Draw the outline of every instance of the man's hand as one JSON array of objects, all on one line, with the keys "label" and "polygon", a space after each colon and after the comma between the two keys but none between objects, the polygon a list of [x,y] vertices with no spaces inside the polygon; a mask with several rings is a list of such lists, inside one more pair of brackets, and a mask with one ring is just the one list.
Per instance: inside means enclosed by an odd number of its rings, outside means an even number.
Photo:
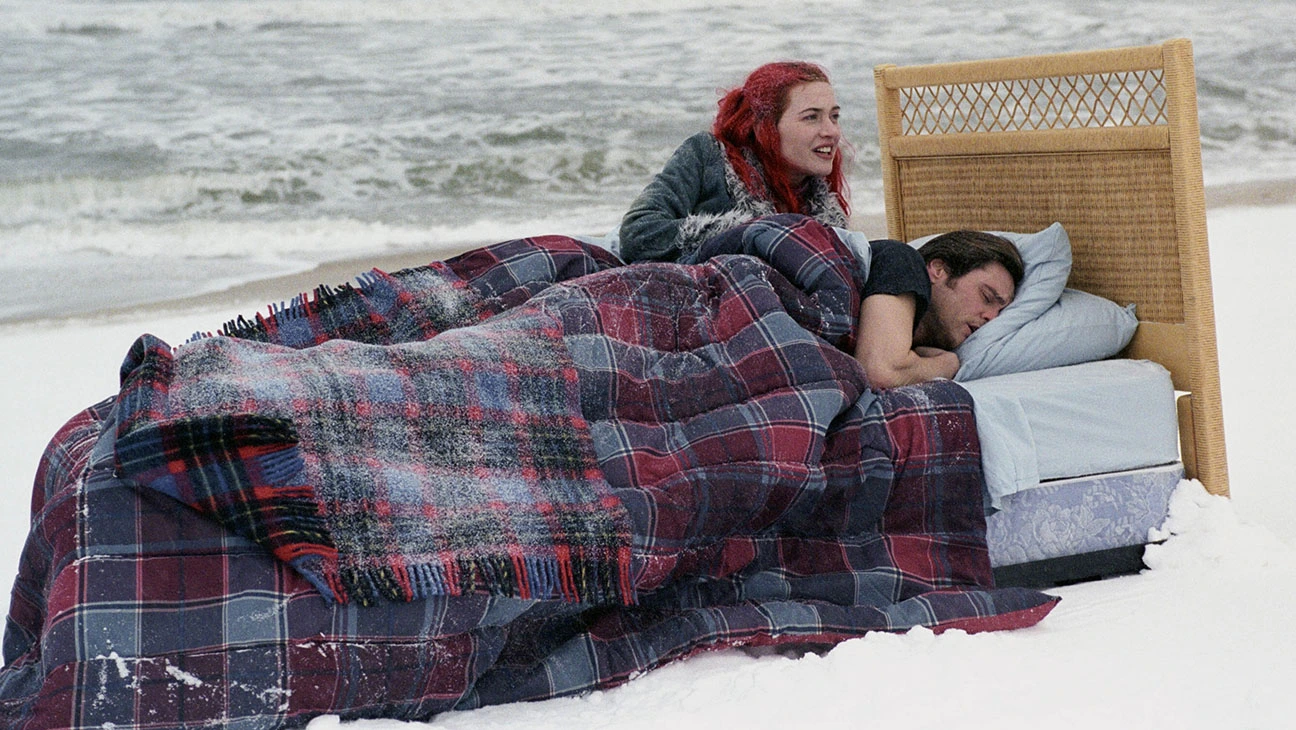
[{"label": "man's hand", "polygon": [[956,354],[951,351],[929,346],[915,346],[914,351],[919,357],[940,360],[939,368],[942,373],[949,373],[936,376],[952,379],[957,372],[961,364]]}]

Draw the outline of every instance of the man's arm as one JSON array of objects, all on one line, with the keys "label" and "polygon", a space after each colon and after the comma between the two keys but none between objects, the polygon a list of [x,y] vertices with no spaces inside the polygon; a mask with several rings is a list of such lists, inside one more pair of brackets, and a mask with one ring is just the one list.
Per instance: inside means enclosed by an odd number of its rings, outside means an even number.
[{"label": "man's arm", "polygon": [[872,388],[882,389],[940,378],[953,378],[959,367],[958,357],[952,352],[926,347],[915,349],[913,342],[913,326],[916,309],[915,297],[911,294],[875,294],[864,298],[860,311],[855,357],[864,368]]}]

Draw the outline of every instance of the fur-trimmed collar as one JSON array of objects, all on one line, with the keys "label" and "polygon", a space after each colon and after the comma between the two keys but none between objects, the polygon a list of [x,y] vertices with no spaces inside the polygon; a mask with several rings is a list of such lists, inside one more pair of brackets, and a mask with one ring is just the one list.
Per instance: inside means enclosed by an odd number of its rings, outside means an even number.
[{"label": "fur-trimmed collar", "polygon": [[[764,185],[764,171],[758,161],[748,153],[748,160],[759,173],[762,183],[762,191],[752,191],[743,181],[725,154],[722,143],[712,137],[719,150],[719,156],[724,168],[726,188],[733,202],[733,207],[721,213],[702,213],[690,215],[681,221],[677,233],[676,243],[681,253],[680,260],[689,260],[698,247],[710,237],[759,217],[777,214],[776,210]],[[808,214],[826,225],[846,228],[849,221],[837,198],[823,178],[811,178],[806,188]]]},{"label": "fur-trimmed collar", "polygon": [[[748,212],[752,218],[776,214],[769,191],[765,184],[765,175],[762,164],[748,151],[743,154],[757,172],[762,183],[761,190],[753,191],[743,182],[721,147],[722,158],[725,169],[726,185],[737,209]],[[846,227],[849,221],[836,196],[822,177],[812,177],[803,191],[807,194],[803,202],[807,204],[808,214],[826,225],[841,227]]]}]

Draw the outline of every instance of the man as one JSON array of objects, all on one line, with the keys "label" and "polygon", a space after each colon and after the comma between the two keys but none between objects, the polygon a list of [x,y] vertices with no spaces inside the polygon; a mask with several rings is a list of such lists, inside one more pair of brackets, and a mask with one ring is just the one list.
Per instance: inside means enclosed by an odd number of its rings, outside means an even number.
[{"label": "man", "polygon": [[869,276],[863,292],[855,356],[863,366],[873,388],[882,389],[939,378],[953,378],[961,363],[952,351],[977,329],[998,315],[1012,300],[1025,271],[1021,256],[1012,243],[996,235],[975,231],[957,231],[935,237],[916,251],[903,243],[887,240],[873,241]]}]

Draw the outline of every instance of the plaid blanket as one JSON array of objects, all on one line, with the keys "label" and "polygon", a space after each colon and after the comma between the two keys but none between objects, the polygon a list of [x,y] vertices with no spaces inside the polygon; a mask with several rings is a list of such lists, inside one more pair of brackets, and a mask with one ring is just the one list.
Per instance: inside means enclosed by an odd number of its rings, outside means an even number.
[{"label": "plaid blanket", "polygon": [[512,596],[602,603],[629,599],[629,523],[598,468],[579,404],[576,373],[563,347],[557,323],[539,312],[448,331],[426,341],[377,347],[340,339],[301,350],[227,337],[203,339],[173,351],[155,338],[141,338],[127,360],[117,432],[117,472],[203,511],[295,566],[331,600],[413,600],[482,590]]},{"label": "plaid blanket", "polygon": [[[927,627],[984,630],[1031,625],[1050,611],[1054,599],[1032,591],[994,589],[984,540],[978,446],[967,393],[948,381],[873,393],[850,355],[858,288],[850,255],[828,228],[800,218],[774,218],[734,230],[703,265],[620,265],[613,256],[566,238],[530,239],[492,246],[454,260],[395,274],[374,273],[358,286],[324,290],[263,317],[227,324],[224,337],[199,339],[174,351],[144,339],[127,359],[124,393],[76,416],[52,441],[37,476],[31,529],[13,595],[0,677],[0,717],[11,727],[282,727],[316,716],[426,718],[446,710],[570,694],[619,684],[644,671],[704,649],[766,643],[830,644],[869,631]],[[592,473],[554,467],[553,483],[573,487],[574,517],[602,508],[599,551],[628,550],[629,562],[603,561],[621,574],[590,581],[590,596],[555,589],[572,576],[531,580],[526,568],[476,567],[480,582],[429,590],[385,590],[375,577],[371,605],[320,600],[322,581],[297,559],[329,541],[343,553],[322,495],[341,468],[305,416],[315,405],[230,411],[223,399],[185,400],[187,352],[239,352],[222,394],[243,404],[241,367],[255,354],[296,364],[315,351],[382,353],[420,351],[450,334],[454,348],[508,342],[506,359],[529,332],[535,357],[553,357],[566,385],[550,392],[556,429],[577,440],[559,449],[567,466],[593,459]],[[455,476],[452,465],[419,483],[420,499],[457,500],[494,516],[544,479],[510,483],[512,463]],[[555,552],[587,535],[565,518],[534,533],[495,526],[481,545],[465,545],[447,566],[483,547]],[[173,401],[184,404],[202,467],[172,459],[182,428],[157,437],[136,435],[170,429]],[[444,374],[435,359],[393,362],[384,354],[361,371]],[[298,387],[296,374],[251,389],[257,404],[276,402],[268,390]],[[362,431],[380,398],[344,411],[347,422]],[[478,363],[469,357],[454,397],[497,392],[465,385]],[[439,492],[427,483],[445,478],[464,490]],[[445,406],[423,390],[416,408]],[[375,512],[397,514],[400,498]]]}]

